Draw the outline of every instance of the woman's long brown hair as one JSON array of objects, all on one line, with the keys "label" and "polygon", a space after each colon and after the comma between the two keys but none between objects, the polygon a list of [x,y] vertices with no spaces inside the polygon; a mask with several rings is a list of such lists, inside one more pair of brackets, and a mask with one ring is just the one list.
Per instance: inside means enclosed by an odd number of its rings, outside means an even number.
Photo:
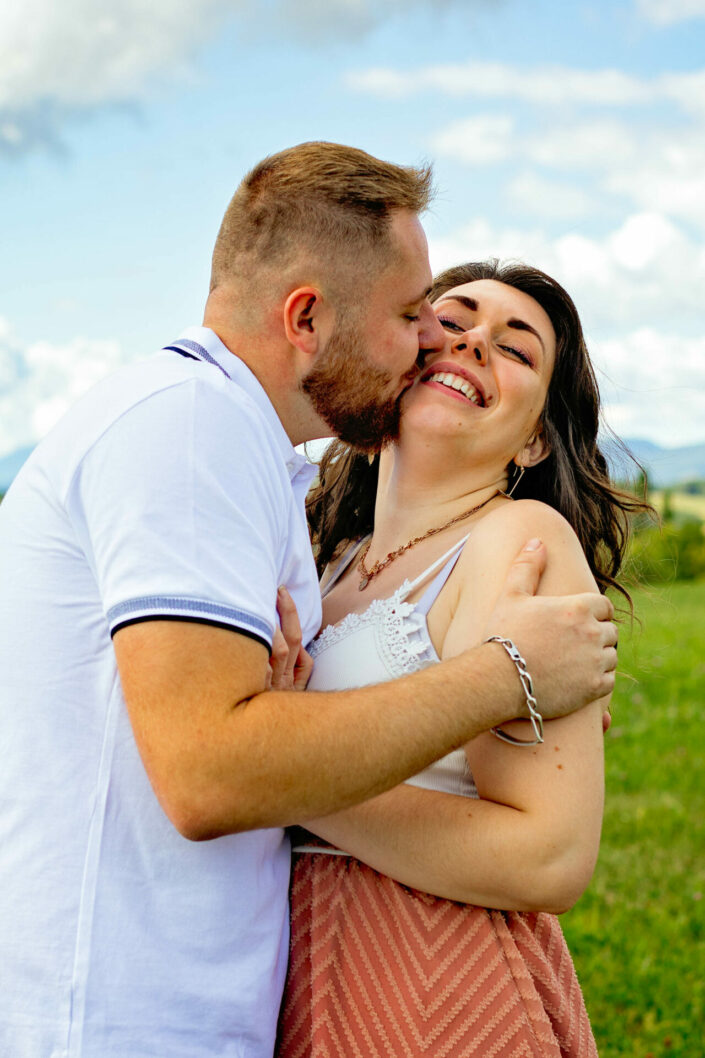
[{"label": "woman's long brown hair", "polygon": [[[522,263],[491,261],[463,263],[436,276],[430,297],[432,302],[457,286],[485,278],[504,283],[532,297],[548,314],[556,335],[556,359],[542,416],[542,427],[551,452],[542,462],[528,469],[518,484],[513,497],[538,499],[560,512],[574,529],[600,590],[617,589],[631,606],[630,594],[617,580],[628,539],[630,515],[651,509],[647,503],[611,483],[607,462],[598,444],[600,396],[577,310],[568,293],[546,273]],[[306,506],[319,572],[335,557],[343,544],[372,532],[379,463],[341,441],[333,441],[320,460],[319,477]]]}]

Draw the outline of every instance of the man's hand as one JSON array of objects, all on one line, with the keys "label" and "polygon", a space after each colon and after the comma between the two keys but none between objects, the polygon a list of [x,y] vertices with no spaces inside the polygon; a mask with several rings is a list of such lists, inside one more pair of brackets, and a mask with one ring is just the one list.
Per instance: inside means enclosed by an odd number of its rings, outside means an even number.
[{"label": "man's hand", "polygon": [[611,693],[615,682],[617,630],[611,620],[614,610],[611,602],[604,596],[589,593],[559,597],[535,596],[546,561],[546,549],[540,541],[532,540],[520,553],[510,569],[501,595],[488,621],[485,636],[498,635],[512,639],[525,659],[533,681],[539,709],[545,720],[562,716]]}]

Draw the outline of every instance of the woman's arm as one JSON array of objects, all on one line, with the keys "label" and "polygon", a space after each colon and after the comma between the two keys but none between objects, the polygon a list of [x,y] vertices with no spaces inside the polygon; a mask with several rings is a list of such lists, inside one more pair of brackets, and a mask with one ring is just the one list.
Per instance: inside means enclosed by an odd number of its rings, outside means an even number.
[{"label": "woman's arm", "polygon": [[[364,804],[306,825],[315,833],[404,884],[456,900],[506,909],[564,911],[578,899],[591,877],[598,851],[603,799],[603,749],[602,714],[607,703],[604,699],[569,717],[545,723],[545,744],[529,748],[513,747],[486,733],[465,747],[481,800],[473,800],[402,785]],[[445,594],[431,611],[429,628],[445,659],[458,653],[470,643],[500,630],[485,627],[512,556],[528,534],[543,538],[550,558],[539,591],[544,594],[567,594],[595,587],[576,538],[563,519],[551,509],[529,500],[499,508],[477,525]],[[522,720],[508,728],[519,737],[530,738],[530,725]]]}]

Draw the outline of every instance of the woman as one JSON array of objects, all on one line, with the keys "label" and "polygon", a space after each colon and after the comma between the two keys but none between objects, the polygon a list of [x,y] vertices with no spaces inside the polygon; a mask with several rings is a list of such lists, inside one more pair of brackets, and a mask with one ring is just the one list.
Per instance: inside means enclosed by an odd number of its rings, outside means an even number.
[{"label": "woman", "polygon": [[[291,1058],[334,1055],[581,1056],[596,1054],[577,980],[555,915],[575,903],[590,879],[598,850],[603,791],[602,701],[546,726],[543,743],[525,720],[476,739],[394,791],[306,826],[344,855],[300,841],[293,873],[291,965],[281,1017],[279,1054]],[[615,586],[625,539],[625,512],[635,504],[611,488],[596,441],[599,399],[575,307],[559,285],[536,269],[492,262],[452,268],[437,278],[431,300],[448,336],[444,352],[427,357],[403,401],[399,438],[371,460],[334,443],[322,461],[319,490],[311,499],[310,514],[324,577],[324,629],[311,648],[316,667],[308,689],[338,688],[389,679],[454,654],[481,637],[511,559],[528,537],[542,537],[550,555],[539,591],[558,594]]]}]

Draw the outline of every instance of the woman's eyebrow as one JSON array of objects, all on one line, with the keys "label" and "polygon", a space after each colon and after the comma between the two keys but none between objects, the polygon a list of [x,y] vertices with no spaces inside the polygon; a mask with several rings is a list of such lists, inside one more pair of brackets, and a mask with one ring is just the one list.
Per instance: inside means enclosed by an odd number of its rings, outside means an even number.
[{"label": "woman's eyebrow", "polygon": [[[519,330],[530,332],[537,338],[545,354],[545,345],[541,336],[537,330],[527,322],[517,318],[512,318],[507,321],[507,326]],[[474,299],[461,295],[453,295],[448,297],[439,299],[436,303],[437,305],[447,301],[456,301],[472,311],[478,311],[478,302]]]},{"label": "woman's eyebrow", "polygon": [[545,346],[540,334],[536,329],[525,321],[513,318],[507,321],[507,326],[519,330],[527,331],[533,334],[538,340],[544,352],[545,352]]},{"label": "woman's eyebrow", "polygon": [[463,305],[472,311],[477,311],[478,308],[478,304],[476,300],[462,295],[454,295],[443,298],[440,298],[436,303],[437,305],[450,300],[455,301]]}]

